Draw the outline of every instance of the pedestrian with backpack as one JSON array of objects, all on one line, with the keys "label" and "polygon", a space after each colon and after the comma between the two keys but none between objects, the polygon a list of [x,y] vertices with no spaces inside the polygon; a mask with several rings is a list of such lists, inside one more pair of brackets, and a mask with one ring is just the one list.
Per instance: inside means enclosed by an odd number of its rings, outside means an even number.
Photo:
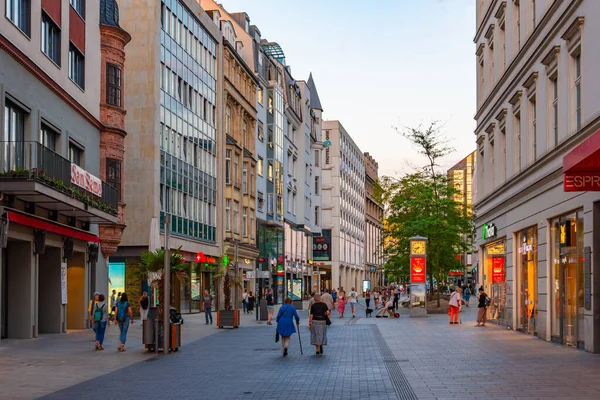
[{"label": "pedestrian with backpack", "polygon": [[487,309],[491,302],[491,300],[488,295],[484,291],[483,286],[479,288],[479,299],[478,308],[477,325],[474,327],[480,327],[485,326],[487,319]]},{"label": "pedestrian with backpack", "polygon": [[129,303],[127,294],[123,292],[120,297],[115,309],[116,321],[119,327],[120,331],[120,345],[118,348],[119,352],[125,352],[125,344],[129,325],[134,323],[132,309]]},{"label": "pedestrian with backpack", "polygon": [[92,313],[92,320],[94,324],[95,340],[95,350],[104,350],[103,343],[106,329],[108,321],[108,307],[105,301],[105,295],[100,293],[97,297],[98,301],[94,303]]}]

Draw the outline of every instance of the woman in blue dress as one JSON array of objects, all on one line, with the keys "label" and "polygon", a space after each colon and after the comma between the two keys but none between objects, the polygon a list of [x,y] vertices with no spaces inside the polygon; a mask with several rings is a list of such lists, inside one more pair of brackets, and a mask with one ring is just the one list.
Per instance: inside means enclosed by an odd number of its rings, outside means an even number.
[{"label": "woman in blue dress", "polygon": [[291,304],[293,300],[289,297],[285,299],[285,304],[281,307],[279,311],[276,319],[277,325],[277,331],[281,337],[282,346],[283,350],[283,356],[287,356],[288,352],[288,347],[290,340],[291,334],[296,333],[296,329],[293,323],[294,317],[296,321],[296,326],[299,326],[299,316],[295,308]]}]

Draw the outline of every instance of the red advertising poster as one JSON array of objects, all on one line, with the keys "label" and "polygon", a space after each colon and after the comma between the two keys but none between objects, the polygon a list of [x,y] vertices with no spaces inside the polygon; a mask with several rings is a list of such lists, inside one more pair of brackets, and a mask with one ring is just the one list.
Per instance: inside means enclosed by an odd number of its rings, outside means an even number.
[{"label": "red advertising poster", "polygon": [[426,257],[411,257],[411,283],[426,283]]},{"label": "red advertising poster", "polygon": [[505,261],[504,257],[493,257],[492,260],[492,282],[497,283],[506,281],[505,280]]}]

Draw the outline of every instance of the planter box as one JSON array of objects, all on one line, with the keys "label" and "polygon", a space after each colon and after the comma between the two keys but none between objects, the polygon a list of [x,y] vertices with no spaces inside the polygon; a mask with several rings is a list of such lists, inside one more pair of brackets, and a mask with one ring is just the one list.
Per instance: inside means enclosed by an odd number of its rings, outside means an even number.
[{"label": "planter box", "polygon": [[217,326],[220,328],[227,327],[238,328],[240,324],[240,314],[239,310],[217,310]]}]

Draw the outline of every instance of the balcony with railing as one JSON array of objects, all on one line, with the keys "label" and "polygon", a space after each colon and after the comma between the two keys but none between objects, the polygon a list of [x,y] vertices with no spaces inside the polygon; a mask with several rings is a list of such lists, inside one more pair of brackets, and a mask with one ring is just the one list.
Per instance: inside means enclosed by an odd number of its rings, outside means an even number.
[{"label": "balcony with railing", "polygon": [[[38,142],[16,141],[10,142],[0,140],[0,192],[13,196],[17,199],[30,203],[40,204],[44,208],[55,211],[67,216],[94,223],[117,222],[119,194],[118,190],[105,182],[91,176],[85,176],[83,180],[91,184],[82,186],[72,179],[73,165],[70,161]],[[75,166],[75,170],[85,172]]]}]

